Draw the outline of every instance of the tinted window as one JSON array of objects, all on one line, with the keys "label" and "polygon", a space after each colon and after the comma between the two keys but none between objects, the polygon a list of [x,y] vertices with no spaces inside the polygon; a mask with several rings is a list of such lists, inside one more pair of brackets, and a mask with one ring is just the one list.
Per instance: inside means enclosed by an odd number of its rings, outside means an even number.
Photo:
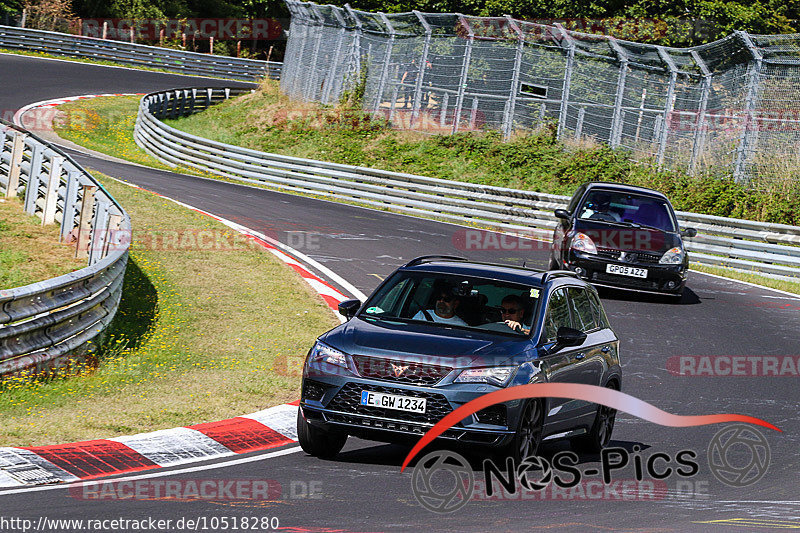
[{"label": "tinted window", "polygon": [[545,320],[544,336],[547,342],[555,342],[557,331],[559,327],[572,327],[566,293],[562,288],[553,292],[549,302]]},{"label": "tinted window", "polygon": [[598,296],[593,292],[589,291],[590,301],[595,318],[599,327],[604,328],[609,328],[610,326],[606,315],[603,307],[600,301]]},{"label": "tinted window", "polygon": [[669,208],[666,203],[658,198],[607,190],[592,190],[587,196],[578,213],[578,218],[599,221],[629,223],[673,232],[675,228]]},{"label": "tinted window", "polygon": [[571,309],[572,311],[576,329],[586,332],[595,329],[597,326],[595,318],[588,295],[586,290],[579,288],[569,288],[568,290]]}]

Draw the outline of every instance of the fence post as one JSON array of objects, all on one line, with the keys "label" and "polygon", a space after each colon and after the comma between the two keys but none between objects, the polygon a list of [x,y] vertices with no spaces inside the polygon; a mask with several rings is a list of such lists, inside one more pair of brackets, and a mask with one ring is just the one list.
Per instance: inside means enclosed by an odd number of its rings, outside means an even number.
[{"label": "fence post", "polygon": [[378,113],[389,74],[389,68],[393,47],[396,37],[395,31],[388,18],[383,12],[379,12],[378,14],[390,33],[390,37],[387,46],[386,53],[384,57],[383,66],[378,85],[373,112],[374,114]]},{"label": "fence post", "polygon": [[91,224],[94,207],[94,198],[98,187],[91,185],[81,185],[83,190],[78,228],[76,252],[76,258],[80,259],[84,259],[88,258],[89,252],[89,243],[91,239]]},{"label": "fence post", "polygon": [[623,118],[622,109],[628,65],[628,58],[626,53],[617,42],[614,37],[608,36],[609,43],[617,54],[620,62],[616,91],[616,96],[610,136],[610,146],[613,148],[619,146],[624,125]]},{"label": "fence post", "polygon": [[9,168],[9,174],[8,183],[5,196],[9,198],[16,197],[18,188],[21,170],[21,166],[27,135],[18,133],[14,137],[12,146],[12,150]]},{"label": "fence post", "polygon": [[347,12],[354,21],[356,28],[354,35],[351,55],[346,74],[349,78],[349,83],[358,83],[361,73],[361,38],[363,31],[363,24],[349,4],[345,4],[345,8]]},{"label": "fence post", "polygon": [[38,198],[38,191],[41,179],[44,145],[37,143],[33,146],[28,179],[26,186],[26,190],[24,202],[24,210],[31,215],[35,214],[36,202]]},{"label": "fence post", "polygon": [[339,64],[339,57],[341,53],[342,45],[346,31],[346,24],[338,9],[340,8],[332,8],[332,12],[340,26],[336,42],[335,49],[329,69],[322,97],[322,103],[327,105],[330,101],[332,89],[335,83],[336,72]]},{"label": "fence post", "polygon": [[677,76],[677,67],[672,59],[663,47],[659,46],[657,48],[660,58],[667,64],[670,74],[663,117],[658,138],[657,167],[660,169],[663,165],[665,154],[666,145],[668,138],[670,118],[674,109],[675,91]]},{"label": "fence post", "polygon": [[763,59],[761,52],[755,46],[747,32],[737,30],[736,34],[746,45],[754,60],[751,64],[748,80],[748,88],[745,103],[745,124],[738,144],[734,172],[734,180],[738,183],[747,179],[745,166],[752,146],[756,144],[757,129],[752,129],[755,119],[754,114],[756,102],[758,95]]},{"label": "fence post", "polygon": [[427,60],[432,33],[432,29],[421,13],[415,10],[413,12],[419,20],[425,31],[425,38],[419,66],[419,71],[416,80],[414,95],[412,106],[411,122],[412,126],[418,116],[420,111],[423,82],[426,70]]},{"label": "fence post", "polygon": [[555,25],[559,30],[562,36],[562,48],[565,42],[567,46],[567,57],[565,67],[564,78],[562,86],[562,95],[559,112],[559,119],[557,129],[557,138],[561,139],[566,125],[570,91],[571,79],[574,64],[575,46],[573,39],[561,24],[557,23]]},{"label": "fence post", "polygon": [[583,123],[585,116],[585,107],[581,106],[578,111],[576,128],[574,138],[575,140],[579,140],[582,134]]},{"label": "fence post", "polygon": [[309,23],[308,18],[304,12],[302,15],[298,4],[298,15],[299,25],[302,29],[302,35],[297,36],[300,43],[300,47],[293,65],[293,72],[291,80],[291,96],[298,98],[302,97],[301,93],[302,81],[300,73],[308,68],[304,63],[304,58],[306,43],[308,40],[308,29]]},{"label": "fence post", "polygon": [[707,108],[708,100],[710,93],[712,78],[711,73],[702,59],[696,51],[692,50],[691,55],[702,71],[703,75],[700,106],[699,107],[694,128],[692,153],[690,159],[688,171],[689,175],[694,175],[696,170],[696,165],[702,151],[704,142],[704,134],[703,130]]},{"label": "fence post", "polygon": [[523,33],[511,16],[505,15],[509,25],[517,36],[517,42],[515,52],[515,57],[511,85],[503,119],[503,123],[502,127],[504,138],[508,140],[513,128],[513,122],[517,97],[519,90],[521,63],[525,41]]},{"label": "fence post", "polygon": [[319,59],[319,54],[323,33],[322,29],[323,27],[321,16],[317,13],[315,4],[309,3],[309,5],[316,19],[315,24],[315,28],[318,23],[317,39],[314,48],[311,64],[309,67],[309,73],[303,97],[307,101],[313,101],[317,92],[316,83]]},{"label": "fence post", "polygon": [[452,133],[457,133],[463,104],[464,95],[467,84],[468,71],[471,58],[472,47],[474,39],[474,33],[465,17],[461,14],[456,14],[459,18],[459,23],[468,31],[468,36],[462,68],[459,80],[459,85],[452,129]]},{"label": "fence post", "polygon": [[53,224],[55,220],[55,214],[58,196],[58,189],[60,185],[60,181],[64,158],[61,156],[57,155],[52,157],[50,164],[50,169],[43,211],[42,221],[42,225],[46,225]]},{"label": "fence post", "polygon": [[442,98],[441,110],[440,115],[440,127],[444,127],[446,123],[446,117],[447,109],[449,105],[449,93],[445,92]]}]

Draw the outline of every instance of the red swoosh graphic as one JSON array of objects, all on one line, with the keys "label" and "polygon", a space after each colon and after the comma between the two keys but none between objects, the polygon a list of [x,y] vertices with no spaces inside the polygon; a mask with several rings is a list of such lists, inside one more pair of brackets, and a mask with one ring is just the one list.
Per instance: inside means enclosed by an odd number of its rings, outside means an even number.
[{"label": "red swoosh graphic", "polygon": [[430,429],[411,450],[402,465],[401,472],[405,469],[411,460],[429,443],[448,429],[468,416],[484,408],[498,403],[521,399],[547,397],[576,399],[607,406],[657,424],[672,427],[689,427],[728,422],[741,422],[755,424],[781,432],[779,428],[761,419],[745,415],[731,414],[698,415],[684,416],[668,413],[646,402],[630,395],[608,388],[591,385],[568,383],[539,383],[517,386],[488,393],[467,403],[445,416]]}]

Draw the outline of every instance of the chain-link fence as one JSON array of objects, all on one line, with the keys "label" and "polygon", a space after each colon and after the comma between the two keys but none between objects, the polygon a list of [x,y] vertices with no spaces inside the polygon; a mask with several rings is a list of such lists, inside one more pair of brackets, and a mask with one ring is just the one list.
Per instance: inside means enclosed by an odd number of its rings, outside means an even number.
[{"label": "chain-link fence", "polygon": [[685,49],[640,44],[603,36],[568,31],[558,24],[549,26],[503,17],[486,18],[452,14],[405,13],[385,14],[286,0],[292,17],[281,81],[282,91],[298,99],[332,104],[364,80],[364,107],[400,127],[439,133],[497,128],[505,135],[533,130],[547,121],[557,121],[560,140],[588,138],[629,149],[635,159],[694,174],[706,171],[732,175],[739,181],[784,179],[800,169],[800,134],[800,35],[755,36],[741,31],[713,43]]}]

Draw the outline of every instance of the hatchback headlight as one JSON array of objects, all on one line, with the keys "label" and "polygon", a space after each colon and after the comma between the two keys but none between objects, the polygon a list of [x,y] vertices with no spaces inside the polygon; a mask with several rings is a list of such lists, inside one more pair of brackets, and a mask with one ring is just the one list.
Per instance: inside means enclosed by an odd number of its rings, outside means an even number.
[{"label": "hatchback headlight", "polygon": [[330,372],[334,372],[338,371],[335,367],[348,369],[347,357],[344,353],[329,346],[321,342],[317,342],[312,349],[310,355],[310,363],[318,367],[320,367]]},{"label": "hatchback headlight", "polygon": [[506,385],[509,381],[517,367],[515,366],[501,366],[497,367],[492,367],[471,369],[467,369],[461,372],[458,377],[453,381],[456,383],[486,383],[501,387]]},{"label": "hatchback headlight", "polygon": [[583,233],[577,233],[573,238],[571,244],[571,249],[581,252],[592,254],[597,254],[597,249],[594,243],[591,238],[587,235]]},{"label": "hatchback headlight", "polygon": [[661,264],[682,264],[684,259],[684,252],[682,248],[678,247],[674,247],[664,253],[659,262]]}]

